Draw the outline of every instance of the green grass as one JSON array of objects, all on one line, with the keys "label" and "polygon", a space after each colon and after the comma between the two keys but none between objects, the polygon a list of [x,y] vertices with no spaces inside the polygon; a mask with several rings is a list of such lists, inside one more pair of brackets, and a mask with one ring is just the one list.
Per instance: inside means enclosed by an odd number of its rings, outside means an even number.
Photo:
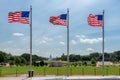
[{"label": "green grass", "polygon": [[[34,73],[34,75],[66,75],[67,73],[67,67],[33,67]],[[102,71],[100,70],[103,68],[99,67],[87,66],[73,67],[74,66],[70,67],[70,75],[101,75]],[[17,74],[15,73],[20,74],[28,74],[29,68],[29,66],[20,66],[16,67],[0,67],[0,76],[15,75]],[[120,75],[120,69],[119,67],[111,66],[109,67],[105,67],[105,75]]]},{"label": "green grass", "polygon": [[26,66],[21,66],[23,67],[0,67],[0,75],[2,76],[9,75],[13,75],[17,73],[18,74],[27,74],[29,69],[28,68],[30,67]]}]

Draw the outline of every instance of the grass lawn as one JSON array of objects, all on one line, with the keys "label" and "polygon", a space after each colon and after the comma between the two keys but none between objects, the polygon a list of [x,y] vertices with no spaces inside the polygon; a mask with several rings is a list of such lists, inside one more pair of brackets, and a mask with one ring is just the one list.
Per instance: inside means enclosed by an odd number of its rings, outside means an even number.
[{"label": "grass lawn", "polygon": [[[67,73],[67,67],[33,67],[34,73],[34,75],[66,75]],[[101,75],[102,71],[101,72],[101,67],[86,66],[82,66],[78,67],[70,67],[70,75]],[[29,68],[29,66],[20,66],[16,67],[0,67],[0,76],[12,75],[21,74],[28,74]],[[104,70],[105,74],[106,75],[120,75],[120,67],[111,66],[109,67],[105,67],[105,72]]]}]

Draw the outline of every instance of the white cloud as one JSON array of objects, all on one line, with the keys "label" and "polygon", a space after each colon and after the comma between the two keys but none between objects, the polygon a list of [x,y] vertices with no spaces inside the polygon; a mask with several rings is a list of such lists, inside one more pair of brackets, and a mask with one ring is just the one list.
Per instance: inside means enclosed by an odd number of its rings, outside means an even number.
[{"label": "white cloud", "polygon": [[23,33],[13,33],[13,36],[19,36],[17,37],[21,36],[25,36],[24,35]]},{"label": "white cloud", "polygon": [[43,40],[38,43],[43,44],[47,43],[47,41]]},{"label": "white cloud", "polygon": [[10,53],[14,55],[20,55],[24,53],[29,53],[29,49],[25,49],[15,48],[10,47],[12,48],[1,48],[0,50],[5,52]]},{"label": "white cloud", "polygon": [[81,36],[79,35],[75,35],[76,38],[79,38]]},{"label": "white cloud", "polygon": [[62,45],[65,45],[65,42],[58,42]]},{"label": "white cloud", "polygon": [[9,44],[15,42],[13,41],[8,41],[5,43]]},{"label": "white cloud", "polygon": [[87,48],[86,51],[91,52],[93,52],[95,50],[91,48]]},{"label": "white cloud", "polygon": [[87,36],[83,35],[77,35],[74,37],[79,38],[85,38]]},{"label": "white cloud", "polygon": [[109,53],[113,53],[113,51],[105,49],[105,52]]},{"label": "white cloud", "polygon": [[20,38],[25,42],[30,40],[30,37],[28,36]]},{"label": "white cloud", "polygon": [[74,40],[71,40],[71,44],[75,45],[76,44],[78,43]]},{"label": "white cloud", "polygon": [[60,35],[59,34],[58,38],[62,38],[64,36]]},{"label": "white cloud", "polygon": [[[78,38],[81,43],[92,44],[98,43],[102,41],[102,38],[91,38],[91,39],[86,37],[85,35],[77,35],[74,37]],[[74,41],[73,40],[73,42],[74,42]]]},{"label": "white cloud", "polygon": [[54,40],[51,38],[45,37],[45,35],[42,39],[38,40],[35,40],[40,43],[38,44],[48,44],[46,43],[50,42]]},{"label": "white cloud", "polygon": [[87,38],[80,38],[80,42],[82,43],[93,44],[98,43],[102,41],[102,38],[95,38],[91,39]]},{"label": "white cloud", "polygon": [[53,39],[52,38],[44,37],[43,36],[43,40],[48,41],[52,41]]}]

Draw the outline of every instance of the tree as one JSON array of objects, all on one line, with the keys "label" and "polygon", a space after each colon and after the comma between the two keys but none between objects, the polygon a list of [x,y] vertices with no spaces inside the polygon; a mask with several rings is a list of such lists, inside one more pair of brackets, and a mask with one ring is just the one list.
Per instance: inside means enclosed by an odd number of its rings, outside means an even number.
[{"label": "tree", "polygon": [[71,54],[69,58],[71,63],[72,62],[80,61],[81,58],[80,55],[77,55]]},{"label": "tree", "polygon": [[78,64],[76,62],[71,64],[74,65],[72,66],[77,67]]},{"label": "tree", "polygon": [[29,62],[30,60],[30,54],[26,53],[25,53],[21,55],[25,60]]},{"label": "tree", "polygon": [[101,60],[100,59],[100,55],[101,57],[100,53],[94,52],[96,53],[92,53],[91,52],[90,57],[92,60],[93,58],[97,61]]},{"label": "tree", "polygon": [[15,61],[10,61],[10,65],[14,65],[15,63]]},{"label": "tree", "polygon": [[15,63],[17,66],[21,64],[21,60],[19,56],[16,56],[15,59]]},{"label": "tree", "polygon": [[21,64],[24,65],[27,63],[26,59],[22,57],[20,57],[21,61]]},{"label": "tree", "polygon": [[110,61],[110,54],[106,53],[104,53],[105,61]]},{"label": "tree", "polygon": [[96,61],[93,57],[91,60],[91,63],[94,67],[96,65]]},{"label": "tree", "polygon": [[64,55],[64,52],[61,57],[62,62],[63,61],[67,61],[67,55]]},{"label": "tree", "polygon": [[40,64],[40,66],[44,66],[44,61],[41,61]]},{"label": "tree", "polygon": [[7,60],[7,53],[0,51],[0,62],[7,62],[8,58]]},{"label": "tree", "polygon": [[117,52],[114,52],[115,57],[119,60],[120,60],[120,51],[115,51]]},{"label": "tree", "polygon": [[89,55],[85,55],[87,56],[81,56],[81,61],[90,61],[90,59]]},{"label": "tree", "polygon": [[39,61],[39,56],[35,55],[32,55],[32,57],[33,63],[35,61]]},{"label": "tree", "polygon": [[118,59],[114,57],[114,58],[111,59],[112,62],[115,63],[119,61]]},{"label": "tree", "polygon": [[85,61],[83,61],[82,64],[83,66],[87,66],[87,62]]},{"label": "tree", "polygon": [[5,61],[5,57],[1,52],[0,55],[0,63]]},{"label": "tree", "polygon": [[10,65],[15,65],[15,58],[16,57],[12,56],[8,59],[10,60]]}]

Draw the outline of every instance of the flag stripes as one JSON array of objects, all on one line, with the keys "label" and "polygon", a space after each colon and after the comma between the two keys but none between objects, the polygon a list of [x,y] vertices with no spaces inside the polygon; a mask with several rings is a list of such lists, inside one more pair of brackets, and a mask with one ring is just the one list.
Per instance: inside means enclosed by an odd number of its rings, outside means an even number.
[{"label": "flag stripes", "polygon": [[10,23],[15,22],[19,22],[25,24],[29,24],[29,17],[25,17],[23,16],[22,18],[22,11],[17,11],[19,12],[9,12],[8,17],[8,22]]},{"label": "flag stripes", "polygon": [[51,21],[49,22],[55,25],[59,25],[66,26],[67,24],[66,20],[67,18],[66,19],[67,14],[62,14],[59,16],[51,16],[49,21]]},{"label": "flag stripes", "polygon": [[90,14],[88,17],[88,25],[93,26],[103,26],[103,22],[102,15],[96,15]]}]

